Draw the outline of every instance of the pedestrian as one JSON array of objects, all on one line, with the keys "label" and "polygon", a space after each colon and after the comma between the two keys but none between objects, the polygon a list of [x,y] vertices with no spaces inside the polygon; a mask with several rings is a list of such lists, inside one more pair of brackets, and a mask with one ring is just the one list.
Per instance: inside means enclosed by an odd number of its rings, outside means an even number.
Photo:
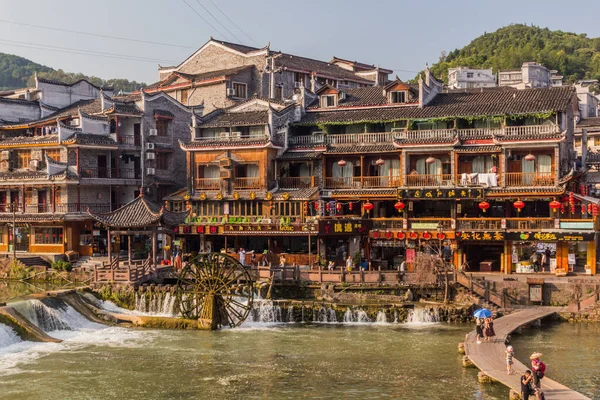
[{"label": "pedestrian", "polygon": [[476,318],[476,334],[477,344],[481,344],[481,343],[483,339],[484,338],[483,333],[484,322],[482,318]]},{"label": "pedestrian", "polygon": [[537,251],[534,251],[530,258],[531,261],[533,265],[534,272],[539,272],[539,268]]},{"label": "pedestrian", "polygon": [[533,378],[534,384],[536,388],[540,388],[541,384],[540,380],[545,376],[545,371],[546,367],[544,363],[539,358],[544,354],[536,352],[530,356],[532,367]]},{"label": "pedestrian", "polygon": [[493,319],[492,317],[489,317],[484,320],[484,324],[485,326],[484,328],[485,340],[488,341],[494,337],[495,337],[495,333],[493,325],[494,324]]},{"label": "pedestrian", "polygon": [[505,353],[507,369],[507,374],[510,375],[514,374],[513,366],[514,362],[513,363],[514,352],[514,348],[510,345],[506,347]]},{"label": "pedestrian", "polygon": [[256,252],[252,251],[251,259],[251,263],[252,267],[256,267],[257,265],[257,257]]},{"label": "pedestrian", "polygon": [[328,266],[328,270],[330,271],[334,271],[335,267],[335,262],[333,261],[329,261]]},{"label": "pedestrian", "polygon": [[544,272],[545,268],[545,266],[547,263],[547,256],[545,250],[541,255],[541,260],[540,267],[541,272]]},{"label": "pedestrian", "polygon": [[400,265],[400,271],[401,273],[405,273],[406,272],[407,264],[405,260],[404,259]]},{"label": "pedestrian", "polygon": [[239,260],[243,267],[244,265],[245,267],[245,261],[246,253],[244,249],[245,248],[240,248],[238,253],[239,255]]},{"label": "pedestrian", "polygon": [[280,267],[283,268],[284,268],[286,263],[286,259],[284,255],[282,254],[280,257],[279,261],[280,263]]},{"label": "pedestrian", "polygon": [[346,260],[346,267],[348,272],[351,272],[353,267],[352,257],[349,254]]},{"label": "pedestrian", "polygon": [[533,394],[533,380],[532,371],[526,369],[525,374],[521,376],[521,396],[522,400],[529,400],[530,395]]}]

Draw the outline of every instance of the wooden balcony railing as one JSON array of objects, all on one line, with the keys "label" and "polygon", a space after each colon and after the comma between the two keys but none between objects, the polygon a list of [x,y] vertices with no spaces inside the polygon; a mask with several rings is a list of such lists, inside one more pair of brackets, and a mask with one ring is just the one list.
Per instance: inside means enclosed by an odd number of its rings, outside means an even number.
[{"label": "wooden balcony railing", "polygon": [[404,222],[404,218],[373,218],[373,229],[403,229]]},{"label": "wooden balcony railing", "polygon": [[459,129],[457,130],[459,138],[462,140],[471,140],[492,138],[495,135],[499,135],[503,133],[502,128],[473,128],[471,129]]},{"label": "wooden balcony railing", "polygon": [[546,125],[541,125],[519,126],[510,126],[504,127],[504,134],[507,136],[513,136],[517,137],[522,136],[535,136],[539,135],[540,136],[552,134],[556,134],[560,133],[560,126],[553,124]]},{"label": "wooden balcony railing", "polygon": [[306,145],[321,144],[325,143],[325,134],[319,133],[321,134],[305,135],[296,136],[289,138],[289,145]]},{"label": "wooden balcony railing", "polygon": [[202,141],[213,141],[226,142],[234,140],[253,139],[261,139],[268,138],[268,134],[261,132],[262,133],[245,134],[245,135],[238,132],[223,132],[223,134],[218,136],[196,136],[193,140]]},{"label": "wooden balcony railing", "polygon": [[457,231],[489,231],[500,230],[502,226],[502,218],[458,218],[456,226]]},{"label": "wooden balcony railing", "polygon": [[[445,218],[431,217],[429,218],[410,218],[408,221],[408,227],[411,229],[422,229],[431,231],[436,229],[440,224],[444,231],[452,230],[453,218]],[[426,227],[428,228],[421,228],[420,226]]]},{"label": "wooden balcony railing", "polygon": [[[22,203],[15,206],[15,213],[20,214],[24,212],[37,214],[38,213],[87,213],[88,209],[93,212],[103,213],[111,211],[111,204],[73,203],[60,203],[56,204],[27,204],[23,207]],[[0,204],[0,213],[12,213],[13,209],[10,204]]]},{"label": "wooden balcony railing", "polygon": [[552,172],[544,173],[533,172],[531,173],[516,173],[508,172],[510,173],[505,173],[503,177],[504,181],[504,186],[508,187],[519,186],[555,186],[555,180]]},{"label": "wooden balcony railing", "polygon": [[327,177],[325,180],[325,188],[330,189],[341,189],[360,188],[360,178],[354,177]]},{"label": "wooden balcony railing", "polygon": [[555,227],[555,223],[554,218],[506,218],[506,230],[531,230],[554,229]]},{"label": "wooden balcony railing", "polygon": [[195,181],[195,188],[198,190],[219,190],[221,187],[221,179],[219,178],[196,178]]},{"label": "wooden balcony railing", "polygon": [[241,178],[235,178],[234,181],[234,188],[237,189],[259,189],[262,187],[261,183],[261,179],[258,177],[245,177]]},{"label": "wooden balcony railing", "polygon": [[410,187],[412,186],[416,187],[439,186],[453,186],[453,178],[452,174],[411,174],[406,176],[406,185]]},{"label": "wooden balcony railing", "polygon": [[420,140],[441,141],[443,142],[450,141],[455,138],[456,132],[454,129],[437,129],[435,130],[411,130],[400,132],[395,133],[395,138],[399,139],[412,141],[413,140]]},{"label": "wooden balcony railing", "polygon": [[375,176],[377,177],[369,176],[356,176],[354,177],[327,177],[325,180],[325,188],[330,189],[341,189],[364,188],[390,188],[399,187],[401,183],[401,180],[399,176]]},{"label": "wooden balcony railing", "polygon": [[123,145],[134,146],[140,146],[141,144],[141,140],[140,136],[120,136],[118,140],[118,143]]},{"label": "wooden balcony railing", "polygon": [[325,140],[327,144],[345,144],[368,143],[386,143],[384,142],[392,143],[394,136],[394,134],[390,132],[377,132],[375,133],[335,134],[325,136]]},{"label": "wooden balcony railing", "polygon": [[280,187],[286,189],[305,188],[314,187],[314,176],[304,176],[302,177],[287,177],[281,178],[279,183]]}]

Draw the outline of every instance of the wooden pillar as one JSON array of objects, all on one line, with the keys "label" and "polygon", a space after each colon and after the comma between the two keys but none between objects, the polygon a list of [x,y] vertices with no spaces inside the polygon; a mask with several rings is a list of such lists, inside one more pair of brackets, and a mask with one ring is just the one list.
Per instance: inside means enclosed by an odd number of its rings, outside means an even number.
[{"label": "wooden pillar", "polygon": [[76,155],[76,170],[78,174],[80,173],[79,152],[79,147],[75,149]]},{"label": "wooden pillar", "polygon": [[110,228],[107,228],[108,244],[107,243],[108,250],[107,248],[108,253],[108,257],[109,265],[113,264],[112,263],[112,250],[111,237]]},{"label": "wooden pillar", "polygon": [[151,265],[154,266],[156,265],[157,249],[157,228],[155,227],[153,227],[152,232],[152,257],[153,257]]},{"label": "wooden pillar", "polygon": [[76,210],[77,212],[81,211],[80,208],[80,185],[77,185],[77,203]]},{"label": "wooden pillar", "polygon": [[128,239],[128,261],[130,266],[132,261],[131,259],[131,255],[132,251],[131,246],[131,235],[127,235]]},{"label": "wooden pillar", "polygon": [[21,199],[22,209],[24,213],[26,210],[25,190],[24,186],[23,185],[21,188]]},{"label": "wooden pillar", "polygon": [[592,276],[596,274],[596,265],[597,261],[596,256],[596,240],[587,243],[587,260],[586,264],[590,266]]},{"label": "wooden pillar", "polygon": [[504,243],[503,259],[504,261],[504,273],[508,275],[509,274],[511,274],[512,270],[512,242],[506,241]]},{"label": "wooden pillar", "polygon": [[52,209],[52,213],[55,213],[56,209],[55,194],[55,184],[53,184],[51,190],[51,199]]}]

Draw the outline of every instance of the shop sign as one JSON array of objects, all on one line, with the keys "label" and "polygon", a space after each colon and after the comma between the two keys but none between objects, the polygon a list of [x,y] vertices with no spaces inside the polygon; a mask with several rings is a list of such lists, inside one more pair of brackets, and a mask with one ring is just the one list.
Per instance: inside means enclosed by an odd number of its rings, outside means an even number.
[{"label": "shop sign", "polygon": [[438,222],[415,222],[411,223],[411,229],[428,230],[433,230],[435,231],[438,227]]},{"label": "shop sign", "polygon": [[548,242],[557,241],[571,242],[584,241],[594,241],[595,232],[522,232],[512,232],[510,233],[506,233],[506,240],[521,241],[544,241]]},{"label": "shop sign", "polygon": [[323,220],[319,221],[319,234],[324,235],[356,235],[367,234],[372,226],[372,220],[342,219],[337,219],[335,220]]},{"label": "shop sign", "polygon": [[594,223],[590,221],[574,222],[563,222],[561,221],[559,227],[560,225],[560,229],[576,229],[574,230],[583,229],[594,229]]},{"label": "shop sign", "polygon": [[397,194],[399,199],[483,199],[485,193],[484,189],[443,189],[399,189]]},{"label": "shop sign", "polygon": [[503,232],[494,231],[490,232],[456,232],[456,239],[464,241],[501,241],[505,240],[506,234]]},{"label": "shop sign", "polygon": [[[224,225],[224,232],[249,232],[272,231],[274,227],[273,225]],[[275,230],[282,231],[300,231],[302,227],[291,225],[282,225]]]},{"label": "shop sign", "polygon": [[405,245],[404,241],[400,241],[382,240],[375,240],[373,241],[372,242],[372,246],[375,247],[398,247],[403,248],[406,246]]},{"label": "shop sign", "polygon": [[415,249],[406,249],[405,254],[407,263],[414,263],[415,261]]}]

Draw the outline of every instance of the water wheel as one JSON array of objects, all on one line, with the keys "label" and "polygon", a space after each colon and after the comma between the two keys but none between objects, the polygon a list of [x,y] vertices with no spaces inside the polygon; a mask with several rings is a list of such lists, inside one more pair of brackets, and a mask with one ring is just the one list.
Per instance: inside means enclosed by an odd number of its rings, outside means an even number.
[{"label": "water wheel", "polygon": [[253,293],[253,286],[251,276],[235,258],[222,253],[201,253],[182,269],[179,274],[176,294],[180,312],[184,318],[197,319],[202,327],[213,330],[228,326],[233,327],[239,326],[247,317],[252,307]]}]

